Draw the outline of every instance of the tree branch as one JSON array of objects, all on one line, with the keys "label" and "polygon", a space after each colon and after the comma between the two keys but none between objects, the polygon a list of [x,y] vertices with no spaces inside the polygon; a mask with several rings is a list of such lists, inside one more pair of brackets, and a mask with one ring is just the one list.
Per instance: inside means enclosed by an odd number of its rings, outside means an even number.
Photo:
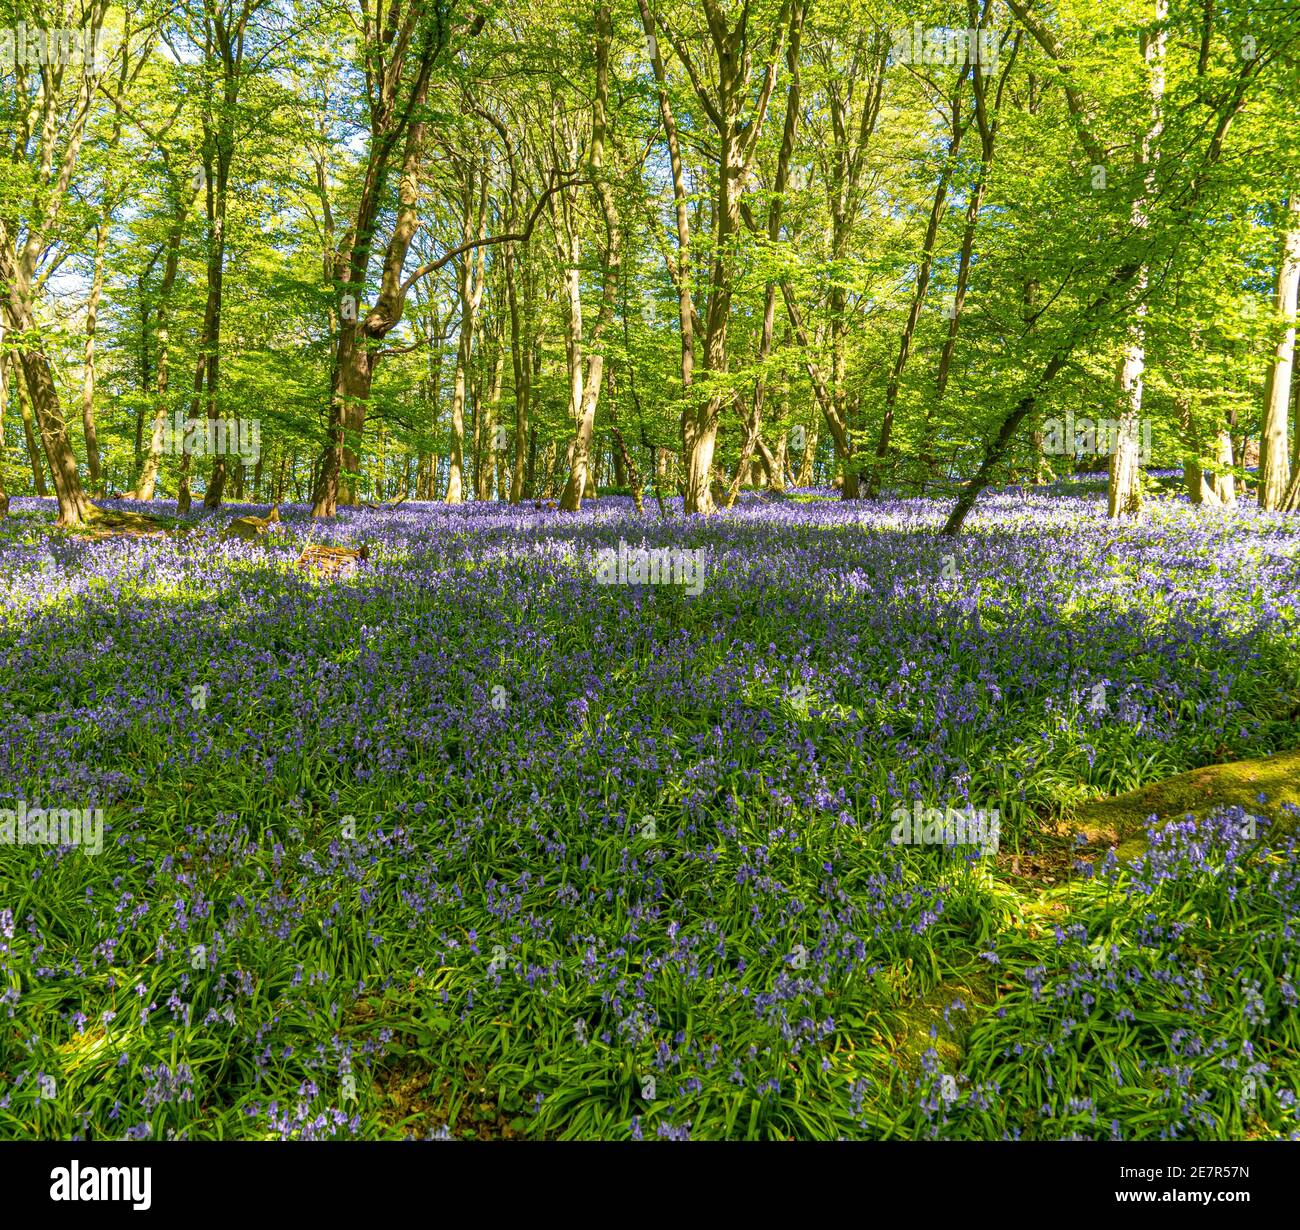
[{"label": "tree branch", "polygon": [[479,238],[465,242],[452,249],[438,259],[420,266],[403,281],[400,288],[403,295],[421,278],[443,268],[457,257],[470,250],[512,242],[527,243],[547,201],[555,194],[568,188],[591,182],[585,178],[575,178],[554,184],[545,190],[535,203],[523,231]]}]

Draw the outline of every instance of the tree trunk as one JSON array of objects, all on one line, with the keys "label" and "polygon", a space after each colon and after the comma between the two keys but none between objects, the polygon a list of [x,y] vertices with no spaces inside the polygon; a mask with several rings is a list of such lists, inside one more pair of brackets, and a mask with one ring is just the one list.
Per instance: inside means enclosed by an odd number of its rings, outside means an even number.
[{"label": "tree trunk", "polygon": [[[772,196],[769,204],[766,233],[768,243],[774,247],[779,242],[783,198],[787,188],[789,167],[800,115],[800,83],[799,70],[802,29],[806,8],[805,3],[796,3],[792,12],[786,61],[790,79],[787,89],[786,108]],[[766,380],[762,370],[771,352],[775,326],[777,281],[772,277],[765,287],[764,309],[756,363],[758,373],[748,415],[742,416],[743,430],[741,449],[734,476],[726,494],[726,507],[733,507],[738,497],[743,478],[756,449],[760,449]]]},{"label": "tree trunk", "polygon": [[[444,501],[450,505],[463,502],[466,483],[464,474],[465,414],[467,379],[474,333],[484,289],[484,260],[481,248],[463,253],[458,264],[458,286],[461,308],[457,354],[453,388],[448,486]],[[466,167],[463,199],[463,241],[468,243],[476,230],[481,240],[485,233],[487,201],[487,174],[481,176],[473,164]],[[475,220],[475,196],[477,195],[477,224]]]},{"label": "tree trunk", "polygon": [[4,483],[5,455],[5,439],[4,422],[8,407],[8,364],[4,361],[3,352],[4,325],[0,321],[0,519],[8,515],[9,499]]},{"label": "tree trunk", "polygon": [[23,428],[25,444],[33,477],[34,491],[38,497],[45,498],[48,494],[41,454],[30,408],[25,395],[23,376],[16,353],[11,353],[0,360],[7,364],[11,387],[18,406]]},{"label": "tree trunk", "polygon": [[[253,6],[250,0],[244,0],[242,8],[208,13],[208,59],[215,49],[221,67],[221,93],[215,113],[209,98],[202,113],[204,184],[208,225],[207,284],[204,331],[207,346],[206,383],[206,416],[209,426],[208,440],[215,443],[215,424],[221,412],[219,397],[221,334],[229,177],[235,150],[239,95],[243,82],[243,58],[246,33]],[[210,510],[220,507],[228,474],[225,454],[214,451],[203,504]]]},{"label": "tree trunk", "polygon": [[[1140,445],[1147,306],[1142,296],[1147,286],[1147,272],[1144,266],[1135,280],[1139,300],[1134,310],[1126,350],[1118,364],[1117,381],[1123,402],[1116,441],[1111,459],[1108,498],[1109,516],[1113,519],[1136,519],[1141,517],[1141,466]],[[1135,200],[1131,216],[1135,232],[1140,236],[1148,226],[1147,207],[1155,187],[1151,166],[1159,156],[1158,145],[1163,125],[1161,113],[1165,86],[1165,55],[1168,0],[1154,0],[1155,27],[1152,32],[1142,32],[1141,39],[1143,56],[1148,68],[1151,123],[1144,137],[1139,154],[1139,166],[1147,168],[1144,193]]]},{"label": "tree trunk", "polygon": [[96,324],[99,304],[102,294],[104,274],[104,258],[108,232],[107,218],[101,218],[97,225],[92,281],[87,304],[86,331],[81,408],[89,481],[91,492],[103,496],[100,468],[100,458],[94,414]]},{"label": "tree trunk", "polygon": [[1300,286],[1300,193],[1293,193],[1288,203],[1288,220],[1280,249],[1276,279],[1274,309],[1283,321],[1283,331],[1276,344],[1265,382],[1264,413],[1261,434],[1258,504],[1264,510],[1276,510],[1282,508],[1290,482],[1289,435],[1289,406],[1296,333],[1297,291]]},{"label": "tree trunk", "polygon": [[616,376],[614,367],[611,363],[607,372],[608,398],[608,410],[614,447],[616,467],[616,482],[619,486],[630,485],[637,513],[643,513],[643,490],[641,477],[633,455],[629,450],[619,424],[617,401]]},{"label": "tree trunk", "polygon": [[1021,423],[1034,413],[1043,392],[1066,365],[1074,349],[1081,344],[1088,325],[1096,320],[1142,271],[1140,265],[1129,265],[1116,270],[1105,287],[1083,312],[1079,322],[1081,327],[1063,347],[1053,354],[1029,390],[1018,401],[1002,422],[995,438],[986,445],[984,457],[976,473],[964,486],[941,533],[944,537],[954,537],[959,534],[980,493],[987,487],[997,469],[1007,457],[1011,442]]},{"label": "tree trunk", "polygon": [[[579,511],[584,494],[596,494],[591,462],[595,414],[603,380],[605,359],[600,343],[614,316],[621,261],[620,222],[615,196],[605,174],[604,161],[608,124],[609,70],[613,26],[607,0],[598,0],[595,15],[596,49],[596,83],[587,169],[604,218],[606,237],[603,266],[601,307],[587,356],[585,375],[571,372],[571,394],[576,393],[572,406],[576,413],[573,464],[559,505],[569,511]],[[570,364],[581,361],[581,309],[576,268],[572,270],[570,317],[576,309],[577,353],[570,353]],[[575,237],[572,254],[576,257],[577,241]]]},{"label": "tree trunk", "polygon": [[[732,293],[732,250],[740,225],[741,192],[746,175],[741,143],[733,132],[734,120],[729,116],[721,134],[714,235],[714,256],[706,317],[703,370],[708,373],[724,374],[728,364],[727,343]],[[684,512],[706,514],[714,511],[711,476],[723,395],[720,389],[688,403],[683,423],[683,446],[685,477]],[[722,85],[727,94],[739,87],[739,80]]]},{"label": "tree trunk", "polygon": [[542,493],[542,497],[547,500],[554,498],[557,449],[556,441],[552,440],[546,446],[544,455]]},{"label": "tree trunk", "polygon": [[[179,446],[182,449],[178,469],[177,512],[181,514],[188,513],[192,506],[192,496],[189,483],[191,464],[191,453],[185,448],[183,439]],[[204,340],[206,334],[200,337],[199,353],[196,363],[188,421],[196,421],[199,411],[208,357]]]},{"label": "tree trunk", "polygon": [[778,438],[776,449],[771,451],[760,438],[758,445],[758,450],[766,475],[767,486],[774,491],[784,494],[786,487],[786,465],[787,439],[784,433]]},{"label": "tree trunk", "polygon": [[1191,503],[1195,505],[1219,503],[1218,495],[1210,481],[1206,477],[1203,462],[1203,444],[1200,430],[1192,410],[1190,399],[1185,396],[1176,399],[1176,407],[1185,447],[1183,468],[1185,488]]},{"label": "tree trunk", "polygon": [[[888,66],[887,45],[864,27],[857,32],[848,73],[841,79],[819,43],[813,45],[813,56],[820,56],[830,127],[831,146],[822,156],[826,165],[827,209],[831,231],[830,258],[835,268],[843,267],[850,259],[853,240],[860,216],[864,176],[869,172],[866,154],[880,115]],[[827,297],[828,317],[826,324],[830,354],[830,366],[827,392],[835,423],[832,428],[843,498],[857,498],[863,488],[852,458],[853,424],[859,398],[850,396],[847,384],[847,352],[853,323],[848,309],[849,295],[843,279],[833,277]],[[813,481],[813,452],[800,462],[800,475],[808,484]],[[861,108],[854,114],[854,91],[860,91]],[[819,394],[819,404],[827,404]]]},{"label": "tree trunk", "polygon": [[[210,426],[209,439],[215,441],[215,423],[220,414],[219,391],[222,302],[224,279],[225,223],[225,186],[222,182],[214,205],[216,214],[210,213],[210,244],[208,260],[208,304],[205,313],[205,332],[208,348],[206,371],[206,417]],[[210,510],[218,508],[222,501],[227,474],[226,460],[223,454],[214,452],[210,474],[205,490],[204,507]]]},{"label": "tree trunk", "polygon": [[[356,470],[377,354],[370,349],[399,323],[413,278],[403,278],[404,262],[418,226],[419,174],[428,124],[423,115],[432,67],[446,44],[447,26],[441,21],[431,24],[417,39],[411,36],[427,15],[423,4],[413,3],[407,8],[394,4],[381,19],[390,26],[389,39],[380,38],[379,18],[364,9],[367,38],[392,52],[389,60],[377,49],[368,61],[368,70],[376,73],[380,86],[371,100],[369,150],[353,226],[335,255],[333,279],[356,311],[341,313],[332,377],[327,438],[313,486],[312,516],[334,516],[338,502],[354,498],[348,475]],[[358,300],[367,283],[374,236],[390,159],[405,127],[405,136],[395,224],[385,252],[379,301],[360,319]],[[399,106],[399,92],[408,56],[416,61],[405,107]],[[422,269],[429,273],[441,263]],[[404,28],[395,38],[399,22]]]},{"label": "tree trunk", "polygon": [[[831,433],[838,468],[843,478],[841,496],[845,499],[854,499],[859,497],[859,475],[854,461],[853,443],[844,418],[812,355],[813,347],[789,282],[782,280],[782,290],[789,319],[796,339],[805,352],[804,366],[810,378],[825,421]],[[803,460],[795,482],[796,487],[809,485],[813,479],[813,465],[816,453],[816,431],[809,430]]]},{"label": "tree trunk", "polygon": [[1144,326],[1145,306],[1140,304],[1135,310],[1135,319],[1130,328],[1130,339],[1118,366],[1117,381],[1124,400],[1109,468],[1109,516],[1113,519],[1138,519],[1141,515],[1142,499],[1140,481],[1140,419],[1143,391],[1144,351]]},{"label": "tree trunk", "polygon": [[1230,472],[1230,467],[1234,466],[1234,448],[1230,425],[1221,425],[1218,431],[1216,445],[1217,461],[1219,468],[1211,481],[1210,486],[1218,503],[1230,508],[1236,504],[1235,476]]},{"label": "tree trunk", "polygon": [[146,502],[153,501],[161,463],[164,429],[168,413],[168,393],[170,358],[169,335],[171,297],[179,266],[181,233],[188,207],[178,206],[168,235],[166,260],[157,309],[157,336],[155,414],[148,454],[144,461],[138,480],[130,498]]},{"label": "tree trunk", "polygon": [[[508,499],[513,504],[519,504],[524,497],[527,440],[529,416],[530,382],[529,353],[521,326],[521,316],[517,280],[517,256],[514,243],[505,245],[504,262],[510,329],[510,344],[515,408],[514,415],[513,466]],[[517,215],[514,184],[512,179],[512,218]]]},{"label": "tree trunk", "polygon": [[0,222],[0,285],[5,295],[5,307],[12,329],[21,335],[18,352],[36,425],[54,483],[59,509],[57,525],[71,529],[95,517],[98,511],[90,501],[81,484],[75,455],[72,449],[51,368],[43,346],[28,339],[40,336],[32,306],[27,264],[18,264],[9,241],[7,228]]},{"label": "tree trunk", "polygon": [[504,350],[499,336],[493,366],[491,384],[487,398],[481,401],[478,410],[482,423],[483,453],[479,471],[476,475],[477,484],[476,499],[489,502],[493,497],[493,485],[497,462],[504,456],[504,450],[496,448],[497,408],[499,404],[503,385],[504,365]]},{"label": "tree trunk", "polygon": [[[749,7],[744,5],[732,27],[718,0],[702,0],[712,46],[713,92],[706,89],[686,46],[661,17],[658,24],[667,34],[718,137],[717,179],[713,196],[713,252],[704,330],[704,370],[720,376],[727,371],[727,345],[736,244],[741,224],[741,203],[766,117],[789,17],[790,0],[783,5],[766,61],[763,81],[755,102],[750,85],[752,54],[748,36]],[[678,256],[670,271],[678,287],[683,349],[683,384],[682,448],[684,467],[684,509],[687,514],[713,512],[711,481],[718,424],[724,392],[719,382],[706,397],[690,396],[696,314],[690,290],[687,199],[676,130],[669,104],[665,74],[655,34],[656,22],[645,0],[637,0],[651,55],[670,154],[678,225]]]},{"label": "tree trunk", "polygon": [[900,385],[911,351],[913,341],[929,287],[938,231],[944,214],[949,186],[967,124],[961,121],[959,116],[962,72],[951,105],[951,132],[947,156],[939,176],[928,218],[921,259],[914,285],[907,318],[900,339],[898,351],[886,386],[883,416],[875,456],[865,494],[873,498],[879,494],[886,460],[889,454],[895,408]]},{"label": "tree trunk", "polygon": [[[49,245],[48,234],[65,203],[97,90],[113,96],[103,85],[102,76],[88,66],[80,74],[70,123],[60,126],[52,98],[46,93],[39,145],[39,165],[33,182],[44,202],[42,216],[14,221],[7,207],[0,219],[0,305],[7,313],[13,329],[24,336],[20,344],[20,360],[44,451],[50,464],[59,506],[58,525],[71,529],[99,515],[82,488],[49,361],[42,344],[29,340],[36,337],[33,285],[40,262]],[[108,5],[104,0],[85,5],[81,20],[81,30],[93,42],[98,39]],[[54,78],[47,58],[41,71],[42,91],[51,90]],[[25,138],[16,143],[16,156],[21,164]],[[15,248],[19,238],[15,228],[26,230],[21,249]],[[55,158],[60,137],[63,151]],[[11,192],[5,205],[17,199]]]},{"label": "tree trunk", "polygon": [[8,312],[14,331],[23,335],[18,353],[36,425],[54,483],[59,509],[57,525],[72,529],[95,517],[97,511],[83,489],[50,365],[43,348],[26,340],[38,333],[28,296],[27,283],[19,280],[6,239],[0,238],[0,280],[5,281],[8,294]]},{"label": "tree trunk", "polygon": [[[25,379],[44,451],[53,479],[59,506],[58,526],[72,529],[95,518],[97,511],[82,486],[50,366],[43,350],[27,349],[20,352]],[[24,329],[33,327],[30,321],[23,323],[20,314],[20,323]]]},{"label": "tree trunk", "polygon": [[[799,468],[795,476],[794,487],[803,488],[813,485],[813,470],[818,441],[818,433],[815,427],[806,432],[804,449],[799,461]],[[846,482],[848,476],[846,472]]]}]

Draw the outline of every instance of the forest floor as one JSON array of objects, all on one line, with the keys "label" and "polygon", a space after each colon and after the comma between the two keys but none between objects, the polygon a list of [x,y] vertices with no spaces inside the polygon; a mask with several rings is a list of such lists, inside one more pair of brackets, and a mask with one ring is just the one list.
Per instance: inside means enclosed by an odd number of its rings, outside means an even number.
[{"label": "forest floor", "polygon": [[159,500],[162,533],[56,533],[53,502],[18,498],[0,528],[0,1016],[0,1137],[49,1137],[1300,1138],[1300,860],[1300,522],[1247,509],[1210,513],[1162,492],[1140,525],[1111,526],[1096,490],[1076,484],[990,495],[955,542],[936,535],[947,507],[931,500],[756,499],[709,519],[639,515],[623,497],[588,501],[579,515],[494,504],[347,510],[324,526],[291,505],[244,540],[228,531],[266,506],[185,515]]}]

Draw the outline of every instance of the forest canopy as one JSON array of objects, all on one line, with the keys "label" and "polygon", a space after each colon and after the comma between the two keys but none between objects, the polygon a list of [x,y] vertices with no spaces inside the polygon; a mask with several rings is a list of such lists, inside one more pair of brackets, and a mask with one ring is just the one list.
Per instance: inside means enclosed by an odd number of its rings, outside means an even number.
[{"label": "forest canopy", "polygon": [[363,500],[554,500],[569,510],[602,490],[681,495],[688,514],[733,504],[742,489],[835,484],[846,499],[896,492],[948,495],[952,534],[987,484],[1108,468],[1112,517],[1140,516],[1144,465],[1182,466],[1193,502],[1227,504],[1252,466],[1265,508],[1300,507],[1288,406],[1300,224],[1300,155],[1294,133],[1300,15],[1293,4],[1173,0],[1006,0],[897,4],[868,0],[632,0],[514,5],[408,0],[382,5],[273,0],[5,3],[0,4],[0,294],[6,439],[0,477],[8,493],[56,494],[64,526],[94,518],[99,495],[192,502],[308,500],[319,517]]}]

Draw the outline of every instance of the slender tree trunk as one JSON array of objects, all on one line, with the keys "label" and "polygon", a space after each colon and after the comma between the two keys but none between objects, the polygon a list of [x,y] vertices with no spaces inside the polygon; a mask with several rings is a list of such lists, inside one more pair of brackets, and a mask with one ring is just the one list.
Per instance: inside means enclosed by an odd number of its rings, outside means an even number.
[{"label": "slender tree trunk", "polygon": [[[748,87],[752,63],[747,26],[749,7],[743,7],[733,27],[717,0],[701,0],[713,48],[712,67],[717,78],[711,94],[692,64],[687,47],[662,19],[658,24],[668,35],[718,136],[717,179],[713,196],[713,255],[704,330],[704,370],[720,376],[727,371],[727,341],[736,243],[741,226],[742,198],[766,117],[789,14],[789,0],[783,6],[767,58],[763,82],[755,102]],[[684,410],[682,420],[684,512],[705,514],[714,510],[711,482],[720,411],[725,393],[718,381],[707,396],[690,396],[695,312],[690,286],[687,200],[678,144],[656,33],[656,21],[645,0],[637,0],[651,55],[670,154],[678,225],[678,256],[670,270],[678,287],[682,330]]]},{"label": "slender tree trunk", "polygon": [[[814,43],[813,55],[822,57],[819,66],[825,76],[826,109],[830,123],[830,148],[825,152],[827,205],[830,227],[830,259],[837,268],[848,262],[860,214],[862,182],[867,165],[866,154],[879,118],[888,64],[887,47],[864,27],[856,35],[847,73],[841,78],[831,59]],[[858,498],[862,487],[858,470],[851,463],[854,415],[859,399],[850,395],[847,383],[847,355],[853,325],[848,308],[849,296],[843,279],[833,278],[828,292],[826,330],[830,355],[828,394],[842,432],[833,429],[843,498]],[[862,100],[855,119],[854,107],[855,92]],[[807,467],[807,481],[812,482],[811,458]]]},{"label": "slender tree trunk", "polygon": [[29,394],[45,455],[53,478],[60,511],[56,524],[70,528],[94,519],[98,513],[82,486],[50,366],[44,352],[33,349],[21,351],[21,361]]},{"label": "slender tree trunk", "polygon": [[784,433],[778,438],[775,450],[769,449],[760,438],[757,449],[766,474],[766,485],[773,491],[784,494],[786,487],[786,463],[787,439]]},{"label": "slender tree trunk", "polygon": [[107,218],[101,218],[97,225],[92,281],[87,304],[86,331],[81,408],[90,490],[97,495],[103,495],[100,468],[100,458],[94,413],[96,328],[99,303],[102,295],[104,275],[104,259],[108,233]]},{"label": "slender tree trunk", "polygon": [[608,410],[617,466],[616,481],[618,485],[630,484],[637,514],[643,513],[643,494],[642,481],[632,453],[628,449],[619,424],[616,389],[616,373],[612,363],[607,371],[608,397]]},{"label": "slender tree trunk", "polygon": [[491,385],[486,400],[480,403],[479,410],[482,426],[483,448],[479,471],[476,475],[477,482],[476,499],[486,501],[493,499],[493,486],[496,463],[503,455],[505,451],[496,447],[496,432],[497,410],[500,401],[503,384],[504,366],[504,348],[498,335],[492,371]]},{"label": "slender tree trunk", "polygon": [[[524,496],[525,468],[525,453],[528,432],[530,388],[529,356],[523,333],[518,288],[518,260],[515,243],[507,243],[503,254],[510,329],[510,344],[514,397],[513,465],[508,498],[512,504],[519,504]],[[517,192],[512,175],[511,223],[518,213]]]},{"label": "slender tree trunk", "polygon": [[[724,374],[728,364],[727,343],[732,293],[732,251],[740,226],[741,193],[746,173],[742,146],[734,131],[735,117],[727,117],[721,137],[714,233],[714,257],[706,316],[703,369],[708,373]],[[688,403],[684,421],[683,450],[685,473],[684,512],[706,514],[714,511],[711,476],[723,395],[721,389]],[[739,88],[738,80],[724,87],[728,93]]]},{"label": "slender tree trunk", "polygon": [[[429,424],[436,434],[439,428],[441,407],[441,383],[443,359],[442,346],[445,339],[439,331],[430,347],[428,382],[428,402],[430,409]],[[439,455],[436,451],[431,453],[428,459],[425,499],[431,501],[438,498],[436,493],[439,465]]]},{"label": "slender tree trunk", "polygon": [[[854,461],[853,441],[848,431],[847,424],[813,356],[814,349],[789,283],[783,279],[782,290],[790,323],[796,339],[805,353],[804,363],[833,442],[838,469],[843,477],[842,499],[858,498],[857,470]],[[815,431],[809,430],[807,437],[804,458],[795,482],[795,486],[806,486],[812,482],[817,439]]]},{"label": "slender tree trunk", "polygon": [[815,427],[808,430],[805,437],[805,446],[799,462],[799,468],[796,474],[794,485],[797,489],[812,486],[814,477],[814,464],[818,441],[818,433]]},{"label": "slender tree trunk", "polygon": [[221,412],[219,391],[226,227],[229,179],[235,151],[238,96],[243,82],[243,53],[247,24],[252,12],[252,0],[242,0],[242,8],[208,12],[210,59],[214,50],[221,69],[221,91],[215,115],[209,99],[202,116],[204,131],[204,186],[208,226],[207,285],[204,332],[207,346],[207,361],[205,369],[207,440],[212,449],[211,469],[205,489],[204,506],[210,510],[220,507],[228,474],[225,454],[215,449],[217,420]]},{"label": "slender tree trunk", "polygon": [[149,327],[150,309],[146,290],[148,273],[146,269],[137,276],[137,294],[140,304],[140,375],[139,388],[142,398],[135,415],[133,461],[138,476],[144,460],[143,443],[144,423],[146,412],[144,401],[151,393],[151,375],[149,365]]},{"label": "slender tree trunk", "polygon": [[974,476],[964,486],[941,533],[953,538],[959,534],[980,493],[987,487],[997,469],[1006,459],[1011,443],[1020,424],[1036,410],[1041,395],[1066,365],[1075,347],[1079,345],[1086,328],[1142,273],[1142,266],[1135,264],[1118,268],[1103,289],[1081,315],[1079,332],[1051,357],[1028,391],[1022,395],[1003,421],[995,438],[986,445],[984,457]]},{"label": "slender tree trunk", "polygon": [[[215,425],[220,413],[219,390],[221,333],[224,275],[227,159],[226,165],[218,170],[219,180],[215,197],[210,196],[208,272],[208,304],[205,313],[205,332],[208,349],[206,369],[206,416],[209,426],[208,441],[214,443],[216,439]],[[227,475],[227,467],[224,454],[214,451],[211,469],[205,491],[204,507],[211,510],[221,506]]]},{"label": "slender tree trunk", "polygon": [[29,462],[33,477],[34,493],[44,499],[48,494],[41,453],[31,411],[25,396],[22,371],[16,353],[11,353],[3,359],[8,368],[11,388],[19,410]]},{"label": "slender tree trunk", "polygon": [[1293,363],[1293,372],[1291,398],[1291,405],[1297,408],[1292,417],[1293,437],[1293,448],[1291,464],[1292,472],[1300,470],[1300,364]]},{"label": "slender tree trunk", "polygon": [[879,494],[886,460],[889,454],[896,402],[900,385],[910,354],[914,337],[929,287],[939,225],[944,215],[949,186],[967,124],[960,119],[960,88],[964,75],[958,79],[957,89],[951,104],[951,118],[952,134],[949,141],[948,155],[939,176],[929,214],[920,263],[914,285],[907,317],[885,391],[884,412],[873,465],[870,474],[867,493],[872,499]]},{"label": "slender tree trunk", "polygon": [[[983,203],[993,166],[1003,93],[1012,68],[1009,62],[994,93],[993,105],[990,109],[983,67],[973,69],[971,77],[975,121],[980,134],[981,152],[978,176],[969,194],[957,269],[956,281],[944,340],[936,374],[934,402],[927,406],[923,431],[920,489],[935,478],[940,463],[931,444],[931,414],[944,400],[969,289],[974,246]],[[1041,430],[1033,434],[1036,485],[1045,482],[1053,474],[1043,455]],[[1033,328],[1032,312],[1038,284],[1036,279],[1028,278],[1025,283],[1024,298],[1026,327]],[[986,1],[983,15],[977,17],[976,0],[968,0],[968,11],[981,30],[986,28],[992,8],[991,2]],[[1027,109],[1031,115],[1037,111],[1032,73],[1027,86]],[[1018,39],[1013,45],[1013,58],[1020,45]]]},{"label": "slender tree trunk", "polygon": [[[178,470],[177,511],[181,514],[188,513],[192,506],[192,496],[189,483],[191,464],[191,454],[186,445],[188,441],[188,430],[180,445],[181,452]],[[206,332],[200,338],[199,353],[196,363],[188,421],[197,421],[200,407],[208,358]]]},{"label": "slender tree trunk", "polygon": [[42,453],[38,442],[32,413],[24,393],[23,374],[16,358],[11,360],[13,383],[23,424],[25,442],[33,475],[34,490],[37,497],[46,498],[48,494]]},{"label": "slender tree trunk", "polygon": [[[570,221],[565,224],[568,233],[560,233],[558,254],[563,270],[565,353],[568,382],[568,419],[574,431],[566,447],[566,457],[572,475],[584,413],[583,317],[581,300],[580,241],[575,222]],[[575,488],[572,480],[566,483],[561,499],[570,501],[562,506],[569,510],[577,510],[586,487],[587,441],[582,441],[582,474]],[[572,212],[568,201],[561,203],[560,213]]]},{"label": "slender tree trunk", "polygon": [[4,361],[3,342],[5,331],[3,321],[0,319],[0,518],[7,516],[9,508],[9,499],[4,482],[5,458],[5,418],[8,408],[8,364]]},{"label": "slender tree trunk", "polygon": [[553,499],[555,494],[555,483],[557,448],[556,442],[552,439],[546,446],[544,457],[542,495],[544,499]]},{"label": "slender tree trunk", "polygon": [[[484,288],[483,252],[481,248],[463,253],[458,262],[458,283],[461,311],[451,413],[451,438],[448,485],[444,501],[450,505],[463,502],[466,483],[464,474],[465,414],[467,380],[473,339]],[[485,233],[487,198],[486,174],[480,177],[477,167],[470,165],[466,168],[465,189],[463,195],[463,242],[469,242],[475,231],[481,240]]]},{"label": "slender tree trunk", "polygon": [[[576,412],[573,463],[560,503],[565,510],[578,511],[584,494],[596,494],[591,462],[595,415],[604,373],[603,337],[614,317],[620,273],[621,249],[621,225],[614,192],[606,177],[604,165],[608,126],[609,68],[612,40],[612,20],[608,2],[598,0],[595,17],[596,41],[596,78],[591,135],[587,166],[605,223],[605,241],[600,311],[587,354],[585,375],[579,374],[573,387],[579,395],[573,404]],[[578,342],[581,347],[581,304],[577,301]],[[576,298],[576,287],[569,293]]]},{"label": "slender tree trunk", "polygon": [[[1140,480],[1142,460],[1140,456],[1141,417],[1145,360],[1145,324],[1147,309],[1143,296],[1147,285],[1147,272],[1144,266],[1135,280],[1139,297],[1130,327],[1128,344],[1118,366],[1117,381],[1123,401],[1118,431],[1111,460],[1108,498],[1109,516],[1113,519],[1140,518],[1142,500]],[[1150,168],[1159,156],[1158,145],[1163,125],[1161,113],[1165,86],[1165,51],[1167,36],[1165,25],[1168,12],[1168,0],[1154,0],[1155,29],[1142,34],[1142,52],[1148,68],[1151,123],[1144,137],[1139,156],[1139,167]],[[1147,207],[1154,190],[1154,175],[1148,168],[1144,192],[1134,203],[1132,214],[1134,229],[1139,235],[1148,228]]]},{"label": "slender tree trunk", "polygon": [[[796,0],[791,16],[786,62],[790,80],[787,89],[786,108],[772,196],[768,207],[767,240],[774,248],[780,237],[782,204],[788,181],[789,164],[796,136],[800,112],[800,81],[799,72],[802,30],[807,5]],[[771,352],[775,327],[777,280],[773,278],[768,280],[765,290],[764,309],[756,364],[758,371],[749,413],[742,416],[743,427],[742,444],[734,476],[726,494],[726,507],[733,507],[738,497],[744,474],[761,442],[765,387],[763,368]]]},{"label": "slender tree trunk", "polygon": [[1265,382],[1264,413],[1261,434],[1258,503],[1263,510],[1276,510],[1283,507],[1290,481],[1289,438],[1289,407],[1296,334],[1297,291],[1300,286],[1300,192],[1292,194],[1288,204],[1288,218],[1279,256],[1275,290],[1274,308],[1283,321],[1283,331],[1276,344]]},{"label": "slender tree trunk", "polygon": [[537,435],[535,426],[531,426],[529,432],[529,441],[526,465],[525,481],[522,495],[525,500],[534,498],[537,490],[536,478],[537,460]]},{"label": "slender tree trunk", "polygon": [[169,410],[168,393],[170,366],[170,351],[169,338],[171,298],[179,267],[181,235],[188,209],[187,205],[177,204],[167,238],[167,252],[157,306],[157,346],[154,395],[155,411],[149,450],[130,498],[147,502],[153,499],[161,463],[164,428]]}]

